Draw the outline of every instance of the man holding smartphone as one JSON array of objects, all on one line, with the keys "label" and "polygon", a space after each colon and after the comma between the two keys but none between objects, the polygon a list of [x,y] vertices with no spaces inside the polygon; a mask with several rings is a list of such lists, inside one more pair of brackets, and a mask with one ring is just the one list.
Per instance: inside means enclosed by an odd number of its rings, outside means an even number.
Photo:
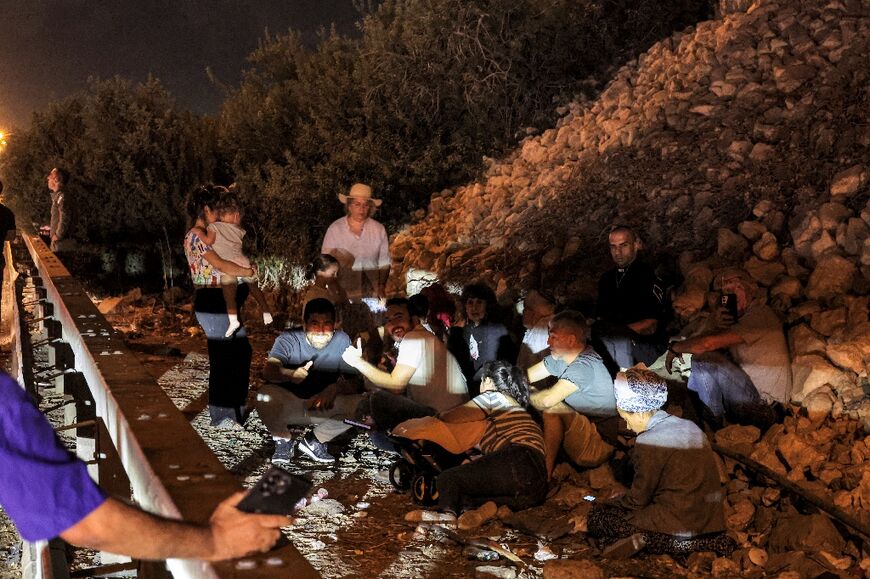
[{"label": "man holding smartphone", "polygon": [[[687,387],[697,394],[712,416],[718,420],[726,416],[735,421],[767,425],[772,418],[768,402],[786,403],[791,397],[792,379],[788,349],[781,321],[768,305],[750,275],[742,269],[728,268],[716,277],[716,283],[722,295],[719,317],[722,328],[714,332],[672,343],[667,353],[666,366],[670,372],[674,358],[682,359],[682,353],[692,353],[691,370]],[[732,301],[734,310],[729,312]]]},{"label": "man holding smartphone", "polygon": [[146,560],[160,560],[169,558],[215,560],[229,559],[269,550],[279,538],[279,528],[292,522],[285,516],[245,513],[235,507],[243,499],[243,493],[237,493],[220,502],[207,523],[196,523],[170,519],[144,511],[107,495],[89,476],[86,465],[64,448],[51,426],[26,393],[9,375],[0,372],[0,464],[0,504],[13,521],[24,540],[32,542],[60,537],[71,544]]}]

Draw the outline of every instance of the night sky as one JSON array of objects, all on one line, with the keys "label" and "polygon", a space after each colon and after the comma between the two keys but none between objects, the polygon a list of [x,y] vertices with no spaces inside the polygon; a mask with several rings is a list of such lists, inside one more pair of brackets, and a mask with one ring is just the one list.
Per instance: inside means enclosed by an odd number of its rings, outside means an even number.
[{"label": "night sky", "polygon": [[84,87],[89,76],[108,78],[118,75],[136,81],[145,80],[150,72],[160,79],[181,105],[198,112],[215,113],[222,99],[221,91],[212,85],[206,73],[209,66],[223,83],[237,85],[247,54],[256,48],[266,29],[272,34],[285,32],[290,28],[302,31],[310,42],[314,41],[318,29],[334,22],[342,32],[352,34],[359,15],[349,0],[0,0],[0,129],[29,126],[31,112],[43,110],[50,101],[60,99]]}]

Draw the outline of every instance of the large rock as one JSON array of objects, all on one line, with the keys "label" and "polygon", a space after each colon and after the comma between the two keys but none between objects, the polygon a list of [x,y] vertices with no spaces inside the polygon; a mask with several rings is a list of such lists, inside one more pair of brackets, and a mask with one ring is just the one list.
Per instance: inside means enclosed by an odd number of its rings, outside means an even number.
[{"label": "large rock", "polygon": [[762,223],[758,221],[743,221],[738,226],[738,231],[751,242],[757,242],[764,234],[768,232],[767,227]]},{"label": "large rock", "polygon": [[828,385],[837,390],[848,387],[851,383],[851,379],[841,370],[831,364],[821,356],[813,355],[795,356],[792,362],[793,382],[794,387],[793,399],[800,401],[814,390],[823,386]]},{"label": "large rock", "polygon": [[744,264],[744,268],[750,275],[754,279],[761,285],[765,287],[769,287],[775,283],[780,276],[784,274],[786,270],[784,265],[779,262],[767,261],[763,261],[757,257],[753,256]]},{"label": "large rock", "polygon": [[794,433],[788,433],[780,438],[777,445],[777,449],[779,453],[791,469],[802,472],[807,469],[814,471],[824,462],[826,457],[814,447],[806,442],[801,435]]},{"label": "large rock", "polygon": [[794,514],[790,516],[783,516],[770,534],[768,545],[773,552],[806,551],[814,552],[823,551],[838,553],[845,549],[846,542],[831,522],[827,516],[821,514],[805,515]]},{"label": "large rock", "polygon": [[810,299],[831,300],[848,292],[852,285],[853,278],[857,270],[855,265],[849,260],[837,255],[825,255],[818,262],[810,277],[807,289],[807,295]]},{"label": "large rock", "polygon": [[860,165],[855,166],[836,174],[831,182],[830,193],[832,196],[839,195],[851,196],[858,192],[868,182],[868,172],[866,168]]},{"label": "large rock", "polygon": [[743,236],[725,228],[720,228],[718,232],[717,241],[717,252],[719,256],[726,259],[735,260],[741,259],[744,254],[748,251],[749,243]]},{"label": "large rock", "polygon": [[753,248],[753,253],[760,259],[764,261],[770,261],[775,259],[779,256],[780,250],[778,242],[775,236],[771,233],[765,232],[759,240],[754,243]]},{"label": "large rock", "polygon": [[789,335],[790,351],[796,356],[809,354],[824,355],[826,350],[826,344],[821,334],[817,333],[804,323],[789,329]]},{"label": "large rock", "polygon": [[813,330],[824,336],[828,337],[832,336],[839,331],[844,328],[847,322],[848,310],[844,307],[834,309],[819,311],[812,314],[810,324]]},{"label": "large rock", "polygon": [[866,372],[866,361],[870,359],[870,337],[862,337],[855,340],[842,343],[829,343],[826,350],[827,356],[832,362],[841,368],[860,374]]},{"label": "large rock", "polygon": [[830,415],[837,398],[829,386],[823,386],[814,390],[802,400],[802,404],[810,420],[816,422],[820,422]]},{"label": "large rock", "polygon": [[839,225],[848,219],[852,215],[852,211],[840,203],[829,202],[822,205],[818,210],[818,214],[822,227],[830,232],[836,231]]},{"label": "large rock", "polygon": [[546,579],[603,579],[607,576],[599,566],[590,560],[553,560],[546,562],[543,568],[543,577]]}]

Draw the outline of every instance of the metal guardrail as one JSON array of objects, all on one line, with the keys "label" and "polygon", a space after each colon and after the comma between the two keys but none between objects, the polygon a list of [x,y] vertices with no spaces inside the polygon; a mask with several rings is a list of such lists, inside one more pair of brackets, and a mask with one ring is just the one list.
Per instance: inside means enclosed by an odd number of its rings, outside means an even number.
[{"label": "metal guardrail", "polygon": [[[73,369],[83,377],[93,399],[96,415],[105,426],[130,485],[134,501],[146,510],[171,518],[205,522],[218,502],[242,487],[239,480],[222,465],[181,412],[125,345],[123,338],[107,321],[91,301],[79,283],[36,234],[21,233],[21,237],[38,272],[53,310],[52,318],[61,324],[63,340],[73,352]],[[270,577],[320,577],[316,571],[293,546],[286,542],[269,553],[246,558],[244,566],[234,562],[209,563],[190,560],[166,560],[166,566],[175,578],[225,578],[256,579]],[[20,350],[29,346],[21,340],[27,330],[17,305],[13,313],[13,367],[20,373],[29,370]],[[7,269],[14,273],[14,266],[7,246]],[[143,574],[140,569],[140,576],[161,576],[159,570]],[[45,568],[43,576],[50,577],[50,568]],[[46,560],[42,552],[36,560]]]}]

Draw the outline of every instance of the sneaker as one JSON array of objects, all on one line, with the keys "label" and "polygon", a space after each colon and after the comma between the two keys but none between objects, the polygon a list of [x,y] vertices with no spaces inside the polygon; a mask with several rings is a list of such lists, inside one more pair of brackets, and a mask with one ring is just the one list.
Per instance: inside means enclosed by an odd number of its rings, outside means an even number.
[{"label": "sneaker", "polygon": [[317,440],[313,433],[309,433],[298,445],[299,450],[301,451],[311,459],[318,462],[325,463],[330,463],[335,461],[335,458],[329,453],[325,444]]},{"label": "sneaker", "polygon": [[223,417],[216,421],[212,421],[211,425],[215,428],[221,430],[228,430],[237,431],[242,430],[245,428],[231,417]]},{"label": "sneaker", "polygon": [[276,447],[271,459],[273,464],[287,464],[291,463],[295,453],[294,450],[295,443],[291,440],[281,439],[275,439]]}]

